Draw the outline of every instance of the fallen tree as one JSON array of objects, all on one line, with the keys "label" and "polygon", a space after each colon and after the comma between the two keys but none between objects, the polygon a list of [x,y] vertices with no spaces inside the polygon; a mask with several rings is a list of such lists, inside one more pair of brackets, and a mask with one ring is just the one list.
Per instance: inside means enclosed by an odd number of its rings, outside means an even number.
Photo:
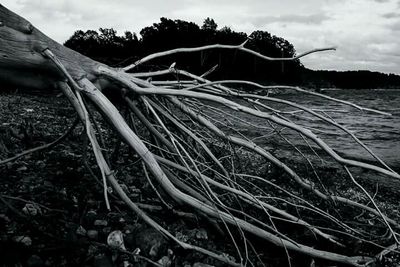
[{"label": "fallen tree", "polygon": [[[398,222],[386,216],[372,197],[353,176],[351,168],[358,168],[399,180],[400,175],[395,172],[348,130],[320,112],[295,103],[265,94],[261,95],[248,93],[226,86],[230,84],[251,86],[263,90],[295,90],[300,93],[313,95],[367,112],[391,115],[380,111],[366,108],[295,87],[276,86],[270,87],[247,81],[228,80],[212,82],[206,79],[208,72],[199,76],[175,68],[175,63],[165,70],[139,73],[134,71],[137,66],[158,57],[184,52],[191,52],[212,49],[235,49],[265,60],[294,60],[311,53],[330,49],[317,49],[292,58],[274,59],[247,49],[244,43],[236,46],[228,45],[213,45],[195,48],[182,48],[150,55],[123,69],[115,69],[84,56],[61,45],[46,36],[24,19],[0,5],[0,81],[5,84],[43,90],[54,88],[64,93],[83,123],[101,174],[107,208],[112,209],[109,199],[109,186],[137,214],[147,223],[184,248],[200,252],[233,266],[243,266],[247,260],[247,245],[254,236],[284,249],[289,255],[292,251],[316,258],[356,266],[366,266],[376,260],[370,255],[347,255],[304,244],[300,239],[281,230],[280,224],[293,224],[336,248],[345,247],[344,240],[349,239],[369,243],[382,248],[388,242],[398,244]],[[142,160],[144,169],[154,186],[155,193],[167,207],[174,203],[188,207],[193,211],[206,217],[231,239],[237,249],[240,260],[236,262],[218,253],[183,242],[142,211],[127,195],[121,187],[104,154],[98,140],[100,133],[96,128],[87,102],[91,103],[126,145],[130,147]],[[270,129],[268,134],[280,136],[282,129],[289,129],[297,133],[299,137],[317,146],[321,154],[335,162],[344,169],[349,181],[366,197],[359,201],[333,193],[323,186],[323,173],[318,174],[311,160],[304,155],[305,161],[315,172],[314,177],[307,177],[266,149],[238,133],[225,121],[232,121],[262,130]],[[376,164],[347,159],[340,155],[307,126],[292,122],[291,115],[303,112],[345,133],[375,158]],[[256,176],[251,170],[247,173],[238,172],[232,159],[240,153],[256,155],[259,164],[272,164],[286,175],[302,190],[291,192],[265,177]],[[384,226],[389,231],[389,236],[378,241],[370,230],[347,224],[334,216],[341,206],[357,209],[376,217],[380,227]],[[129,110],[128,115],[123,116],[116,106],[104,95],[103,91],[110,91],[118,95]],[[302,217],[303,212],[319,217],[331,227],[318,226]],[[310,195],[324,206],[334,206],[334,212],[330,213],[305,198]],[[263,120],[264,126],[255,125],[241,118],[243,114]],[[273,107],[274,103],[296,109],[287,111]],[[179,78],[172,80],[154,79],[169,75]],[[294,207],[298,212],[291,212],[283,206]],[[226,120],[220,121],[220,114],[226,114]],[[300,150],[293,145],[294,152]],[[227,153],[220,156],[216,152]],[[292,143],[282,136],[287,143]]]}]

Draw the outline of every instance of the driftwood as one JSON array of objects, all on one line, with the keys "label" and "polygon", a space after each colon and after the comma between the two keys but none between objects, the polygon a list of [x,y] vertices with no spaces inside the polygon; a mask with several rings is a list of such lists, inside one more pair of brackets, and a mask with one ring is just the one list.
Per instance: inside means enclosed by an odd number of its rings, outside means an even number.
[{"label": "driftwood", "polygon": [[[276,225],[283,221],[295,224],[314,234],[316,239],[320,239],[339,247],[344,246],[339,238],[335,237],[331,232],[342,233],[350,239],[368,241],[368,234],[345,223],[308,201],[299,194],[288,191],[264,177],[235,172],[215,151],[227,152],[227,157],[232,156],[233,150],[221,150],[218,145],[225,144],[245,150],[264,159],[260,164],[269,162],[281,170],[305,191],[313,194],[326,204],[339,203],[378,216],[391,235],[391,241],[397,243],[399,223],[384,214],[365,189],[354,178],[348,167],[360,168],[387,176],[392,179],[399,179],[400,175],[393,171],[354,135],[322,113],[286,100],[244,92],[225,86],[229,84],[244,84],[267,90],[271,88],[253,82],[232,80],[212,82],[204,78],[175,68],[173,63],[168,70],[144,73],[135,73],[135,67],[155,58],[182,52],[190,52],[211,49],[236,49],[266,60],[281,60],[270,58],[245,48],[245,43],[236,46],[216,45],[194,48],[182,48],[151,55],[123,69],[116,69],[100,63],[58,44],[21,17],[0,5],[0,83],[42,90],[53,89],[62,91],[76,111],[85,128],[102,175],[106,205],[110,208],[107,188],[109,184],[125,203],[147,223],[184,248],[200,252],[234,266],[242,266],[246,260],[247,238],[248,233],[284,249],[289,253],[293,251],[315,258],[356,266],[363,266],[371,262],[369,255],[344,255],[302,244],[278,229]],[[242,239],[231,235],[241,261],[235,262],[217,253],[181,241],[146,214],[123,191],[107,162],[98,141],[95,128],[83,98],[93,104],[120,137],[142,160],[152,182],[169,196],[169,200],[190,207],[193,211],[220,223],[221,229],[229,234],[232,228],[238,229]],[[269,151],[246,138],[224,131],[218,121],[218,114],[231,110],[229,116],[240,122],[240,113],[263,119],[273,133],[278,134],[276,127],[284,127],[297,132],[305,139],[315,144],[348,173],[349,180],[365,195],[372,205],[367,204],[332,193],[296,171]],[[344,158],[322,140],[311,130],[290,121],[289,113],[275,109],[267,104],[273,102],[287,105],[307,113],[346,133],[377,159],[377,165]],[[139,136],[127,122],[113,103],[103,94],[104,89],[119,93],[134,117],[157,142],[149,145],[145,136]],[[314,214],[336,227],[336,231],[327,231],[302,218],[296,213],[292,214],[274,203],[284,203]],[[351,103],[331,98],[296,87],[275,87],[275,90],[286,89],[299,91],[366,111],[389,115],[379,111],[360,107]],[[181,80],[164,81],[160,80],[152,82],[148,78],[171,74],[182,76]],[[253,212],[237,209],[241,205],[259,211],[259,217],[252,216]],[[292,60],[311,53],[333,48],[311,50],[294,58],[287,58],[283,60]],[[275,191],[285,192],[287,199],[273,196]],[[267,193],[257,186],[260,182],[273,191]]]}]

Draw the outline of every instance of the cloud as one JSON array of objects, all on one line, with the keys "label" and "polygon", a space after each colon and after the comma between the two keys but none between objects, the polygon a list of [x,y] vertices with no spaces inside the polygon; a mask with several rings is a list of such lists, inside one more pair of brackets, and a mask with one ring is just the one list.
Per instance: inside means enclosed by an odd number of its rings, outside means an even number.
[{"label": "cloud", "polygon": [[160,17],[192,21],[200,25],[207,16],[214,19],[220,27],[229,26],[234,30],[249,33],[255,30],[263,30],[284,38],[293,43],[298,53],[318,47],[335,46],[339,47],[338,51],[320,53],[302,58],[302,63],[307,67],[315,69],[336,69],[340,70],[355,69],[365,69],[396,73],[400,74],[399,52],[400,36],[400,0],[309,0],[305,1],[289,0],[254,0],[250,1],[236,0],[154,0],[150,1],[134,0],[121,0],[117,1],[103,0],[3,0],[2,4],[29,20],[37,27],[54,39],[62,43],[77,30],[98,29],[99,27],[108,28],[112,27],[122,34],[125,29],[138,33],[141,29],[158,21]]},{"label": "cloud", "polygon": [[400,30],[400,20],[396,20],[396,21],[389,25],[388,28],[392,30],[394,33],[395,34],[400,34],[398,33]]},{"label": "cloud", "polygon": [[388,12],[390,13],[386,13],[381,16],[384,18],[389,19],[396,18],[400,18],[400,13],[394,12]]},{"label": "cloud", "polygon": [[312,24],[319,25],[323,22],[329,19],[329,18],[330,17],[325,14],[320,13],[316,14],[306,15],[290,14],[278,16],[262,16],[251,18],[251,20],[255,26],[265,26],[266,24],[275,23],[282,23],[291,24],[295,23],[306,24]]}]

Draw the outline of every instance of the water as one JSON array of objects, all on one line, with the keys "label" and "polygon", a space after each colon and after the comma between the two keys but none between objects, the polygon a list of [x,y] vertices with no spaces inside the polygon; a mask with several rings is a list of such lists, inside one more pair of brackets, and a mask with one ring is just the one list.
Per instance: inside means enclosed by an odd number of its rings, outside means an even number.
[{"label": "water", "polygon": [[[376,154],[392,167],[400,168],[400,90],[391,90],[382,89],[378,90],[326,90],[323,94],[336,98],[352,102],[361,106],[387,112],[393,115],[389,116],[367,112],[363,112],[349,106],[297,92],[290,92],[286,94],[282,94],[270,95],[283,99],[292,101],[304,106],[314,109],[325,110],[325,115],[329,116],[352,132]],[[309,114],[303,112],[287,117],[294,122],[309,128],[334,149],[347,157],[360,159],[370,161],[374,160],[367,152],[342,131],[332,126],[325,123]],[[274,134],[265,138],[257,138],[255,142],[260,145],[281,155],[285,153],[290,156],[289,146]],[[284,130],[282,133],[298,147],[307,150],[308,145],[295,131]],[[236,125],[242,133],[253,138],[261,134],[262,131],[242,124]],[[265,120],[242,114],[241,118],[252,123],[269,127]],[[286,105],[267,102],[270,106],[281,110],[292,111],[297,108],[291,108]],[[229,118],[223,115],[220,115],[222,119]],[[316,148],[318,147],[310,141],[311,145]],[[275,148],[279,144],[280,149]],[[239,123],[235,120],[233,124]]]},{"label": "water", "polygon": [[[387,112],[393,114],[389,116],[367,112],[361,112],[351,107],[313,97],[313,98],[304,95],[294,94],[288,94],[285,98],[307,106],[313,108],[339,110],[347,111],[345,113],[339,112],[328,112],[332,119],[344,126],[353,133],[375,153],[389,164],[396,167],[400,166],[400,90],[328,90],[323,93],[329,96],[355,103],[361,106]],[[351,156],[360,158],[371,159],[368,153],[353,141],[346,134],[338,135],[319,133],[320,137],[337,150]],[[327,130],[332,128],[313,120],[309,125],[314,128],[322,130]]]}]

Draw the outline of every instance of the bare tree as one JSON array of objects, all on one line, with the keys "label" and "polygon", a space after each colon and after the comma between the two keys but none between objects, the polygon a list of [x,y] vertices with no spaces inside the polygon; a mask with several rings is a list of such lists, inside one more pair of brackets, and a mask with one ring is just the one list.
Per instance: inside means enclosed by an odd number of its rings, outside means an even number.
[{"label": "bare tree", "polygon": [[[92,103],[125,144],[131,148],[143,161],[143,166],[152,182],[158,185],[155,193],[162,198],[157,190],[162,190],[169,198],[161,201],[184,205],[218,223],[227,234],[235,227],[241,235],[241,240],[231,235],[233,242],[246,244],[251,236],[256,236],[279,247],[321,259],[357,266],[365,266],[375,260],[368,255],[344,255],[303,244],[280,229],[279,224],[290,223],[309,231],[318,239],[342,248],[344,238],[372,243],[379,247],[389,240],[398,245],[398,222],[389,218],[383,213],[370,195],[355,179],[349,167],[360,168],[396,179],[400,177],[360,141],[355,135],[322,113],[289,101],[266,95],[248,93],[226,86],[232,84],[251,86],[261,90],[296,90],[300,93],[313,95],[364,111],[385,114],[379,111],[360,107],[351,103],[335,99],[296,87],[282,86],[270,87],[247,81],[230,80],[211,82],[204,77],[209,73],[198,76],[175,68],[174,63],[167,70],[142,73],[133,72],[137,66],[155,58],[176,53],[200,51],[210,49],[235,49],[265,60],[294,60],[311,53],[332,48],[314,50],[292,58],[269,58],[246,48],[244,43],[236,46],[228,45],[213,45],[194,48],[181,48],[150,55],[123,69],[116,69],[95,61],[63,46],[49,38],[24,19],[0,5],[0,82],[42,90],[53,87],[63,92],[77,113],[86,130],[101,174],[104,187],[104,197],[108,207],[108,185],[136,213],[147,223],[184,248],[200,252],[234,266],[241,266],[246,259],[241,255],[240,262],[234,262],[221,254],[183,242],[142,211],[125,193],[105,159],[104,150],[100,148],[96,131],[86,103]],[[299,137],[318,146],[321,151],[345,170],[354,187],[366,196],[359,201],[333,193],[325,188],[322,181],[314,182],[311,177],[306,177],[270,152],[245,136],[234,134],[237,129],[227,130],[230,125],[226,121],[236,122],[247,127],[258,127],[258,132],[269,129],[269,134],[278,135],[283,127],[298,133]],[[295,124],[289,117],[298,112],[304,112],[347,134],[370,153],[377,161],[377,165],[344,158],[305,125]],[[326,205],[349,206],[379,218],[379,227],[385,226],[391,234],[379,244],[366,229],[347,224],[305,198],[311,194],[318,198]],[[253,173],[238,173],[233,161],[225,160],[237,153],[262,158],[257,164],[272,164],[292,179],[301,190],[292,193],[266,177],[260,177]],[[131,113],[124,118],[114,104],[103,94],[103,90],[111,90],[120,95]],[[302,212],[310,213],[331,225],[330,229],[314,225],[301,217]],[[264,121],[263,127],[240,118],[244,114]],[[297,109],[289,112],[272,107],[271,102]],[[154,78],[172,74],[180,78],[173,80],[150,80]],[[135,127],[144,127],[147,135],[139,135]],[[221,114],[225,114],[228,120],[224,121],[219,120]],[[247,254],[238,248],[239,255]],[[305,162],[313,167],[311,160]],[[125,118],[134,118],[128,123]],[[289,213],[294,207],[296,213]],[[293,207],[286,210],[284,206]]]}]

